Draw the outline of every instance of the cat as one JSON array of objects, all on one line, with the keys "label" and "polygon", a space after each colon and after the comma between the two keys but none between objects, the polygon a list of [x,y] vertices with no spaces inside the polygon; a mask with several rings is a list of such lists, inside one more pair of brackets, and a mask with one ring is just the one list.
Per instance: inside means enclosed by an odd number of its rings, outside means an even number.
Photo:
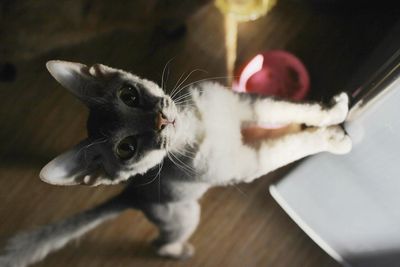
[{"label": "cat", "polygon": [[[47,67],[52,76],[91,109],[87,124],[88,137],[72,148],[49,162],[40,172],[40,178],[45,182],[56,185],[105,185],[127,183],[126,188],[118,195],[98,206],[68,219],[45,226],[35,231],[19,234],[9,242],[5,252],[0,258],[0,266],[26,266],[42,259],[49,253],[64,246],[67,242],[82,235],[104,221],[115,217],[126,209],[134,208],[142,211],[159,229],[159,236],[153,243],[158,255],[180,259],[189,258],[195,250],[188,240],[199,224],[200,210],[198,200],[210,187],[251,181],[276,169],[306,156],[325,151],[337,154],[344,154],[350,151],[352,145],[351,140],[340,125],[347,117],[349,97],[345,92],[334,97],[332,105],[326,107],[316,103],[296,103],[253,94],[237,93],[217,83],[205,82],[182,87],[168,95],[157,84],[121,70],[98,64],[89,67],[83,64],[61,61],[48,61]],[[301,130],[281,137],[263,140],[253,144],[243,143],[242,128],[246,125],[266,123],[275,124],[302,124]]]}]

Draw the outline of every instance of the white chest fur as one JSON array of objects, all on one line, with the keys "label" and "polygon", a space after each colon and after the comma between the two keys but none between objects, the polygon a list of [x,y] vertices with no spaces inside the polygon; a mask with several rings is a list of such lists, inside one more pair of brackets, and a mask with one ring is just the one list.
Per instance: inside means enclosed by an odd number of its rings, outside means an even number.
[{"label": "white chest fur", "polygon": [[[218,84],[212,83],[204,83],[201,87],[202,93],[195,95],[194,99],[200,113],[202,126],[204,133],[204,137],[199,147],[198,154],[194,163],[194,167],[199,170],[203,175],[202,179],[218,184],[226,184],[242,178],[252,170],[256,169],[254,149],[243,145],[241,133],[241,125],[244,118],[249,117],[247,113],[251,112],[244,107],[238,95],[234,94],[227,89]],[[248,163],[244,170],[243,164],[236,164],[244,161]]]}]

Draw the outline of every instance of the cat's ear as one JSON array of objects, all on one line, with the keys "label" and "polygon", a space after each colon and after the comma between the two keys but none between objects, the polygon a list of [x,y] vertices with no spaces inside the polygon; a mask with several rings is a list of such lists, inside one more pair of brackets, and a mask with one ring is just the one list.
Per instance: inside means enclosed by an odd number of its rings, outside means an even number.
[{"label": "cat's ear", "polygon": [[90,99],[102,97],[104,93],[104,89],[101,82],[103,80],[111,77],[117,73],[118,71],[110,67],[100,64],[96,64],[90,67],[84,64],[57,60],[47,61],[46,66],[51,75],[64,87],[66,88],[85,103],[91,103]]},{"label": "cat's ear", "polygon": [[99,163],[97,160],[99,154],[95,147],[90,145],[93,144],[86,139],[69,150],[58,156],[43,167],[40,173],[40,177],[44,182],[55,185],[75,185],[85,183],[85,177],[95,172],[99,167]]}]

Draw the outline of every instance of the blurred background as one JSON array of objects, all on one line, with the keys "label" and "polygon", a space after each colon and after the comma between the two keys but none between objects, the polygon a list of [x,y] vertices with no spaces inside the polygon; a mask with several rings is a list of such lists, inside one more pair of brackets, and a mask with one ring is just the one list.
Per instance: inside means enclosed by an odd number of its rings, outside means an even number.
[{"label": "blurred background", "polygon": [[[73,145],[86,135],[85,124],[88,110],[52,79],[45,69],[45,62],[51,59],[60,59],[88,64],[101,63],[130,71],[160,84],[163,70],[169,60],[166,90],[171,90],[179,78],[196,69],[205,70],[193,73],[185,83],[211,78],[227,85],[224,16],[212,0],[145,0],[127,1],[84,0],[68,1],[33,0],[2,0],[0,4],[0,236],[0,245],[16,232],[29,229],[60,219],[92,206],[121,190],[120,186],[90,188],[81,186],[64,188],[45,184],[38,179],[39,169],[52,158]],[[153,253],[148,243],[156,235],[156,231],[139,212],[131,211],[114,220],[103,225],[35,266],[321,266],[339,266],[307,237],[276,204],[267,191],[268,185],[284,176],[291,167],[285,167],[251,184],[210,190],[202,200],[202,219],[198,230],[191,239],[198,251],[194,258],[181,262],[158,258]],[[258,53],[269,50],[286,50],[297,56],[304,64],[310,74],[310,88],[308,99],[325,101],[340,90],[354,91],[367,77],[355,75],[383,40],[391,37],[390,32],[399,20],[399,9],[388,2],[317,0],[279,0],[266,15],[255,20],[238,23],[236,68],[242,66]]]}]

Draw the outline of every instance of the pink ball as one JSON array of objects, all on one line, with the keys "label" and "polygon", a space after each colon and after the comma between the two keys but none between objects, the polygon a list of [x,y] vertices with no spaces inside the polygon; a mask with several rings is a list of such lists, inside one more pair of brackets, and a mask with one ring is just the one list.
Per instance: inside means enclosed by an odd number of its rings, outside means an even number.
[{"label": "pink ball", "polygon": [[276,50],[274,51],[270,51],[259,54],[243,67],[238,79],[235,79],[233,89],[237,91],[262,94],[295,100],[301,100],[305,98],[309,90],[310,83],[308,73],[302,62],[294,55],[285,51]]}]

